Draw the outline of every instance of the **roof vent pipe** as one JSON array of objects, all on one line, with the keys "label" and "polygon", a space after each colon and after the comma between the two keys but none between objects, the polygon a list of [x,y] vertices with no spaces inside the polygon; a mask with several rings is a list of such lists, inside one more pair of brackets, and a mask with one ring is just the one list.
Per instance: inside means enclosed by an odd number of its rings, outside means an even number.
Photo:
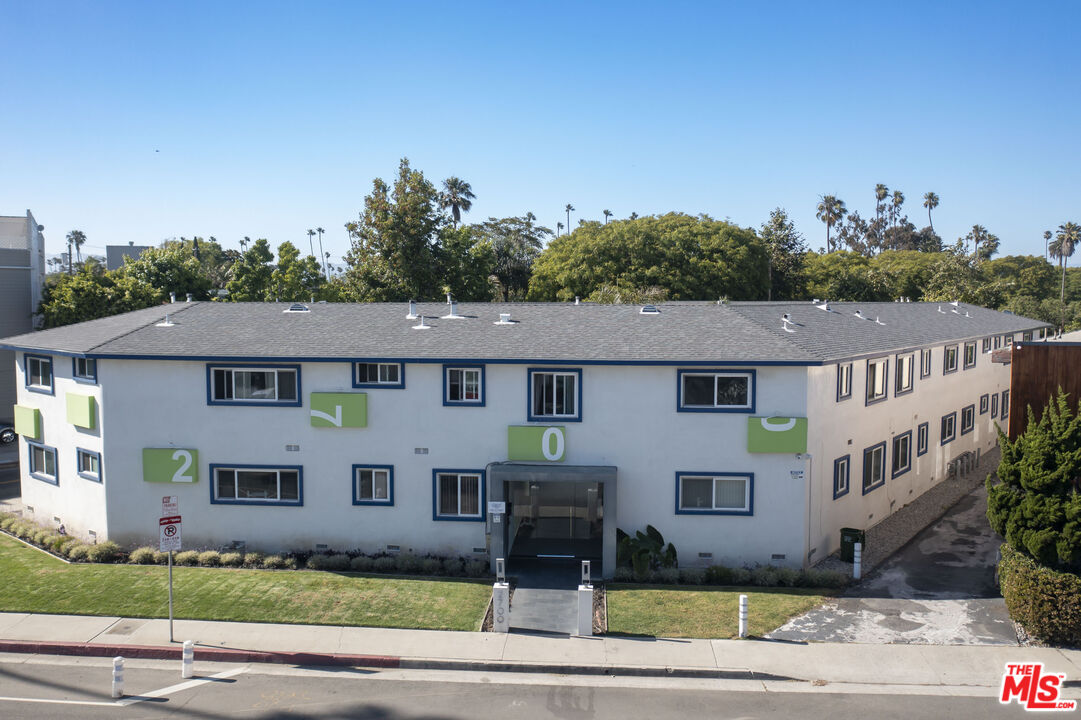
[{"label": "roof vent pipe", "polygon": [[409,312],[406,317],[406,319],[417,319],[416,306],[416,300],[409,300]]},{"label": "roof vent pipe", "polygon": [[579,296],[575,296],[574,301],[575,306],[580,304],[580,300]]},{"label": "roof vent pipe", "polygon": [[170,303],[175,303],[176,301],[176,296],[175,292],[170,292]]},{"label": "roof vent pipe", "polygon": [[419,318],[419,323],[411,328],[413,329],[420,330],[424,329],[428,329],[431,327],[425,323],[425,319],[422,314]]},{"label": "roof vent pipe", "polygon": [[493,324],[506,325],[513,324],[510,313],[499,313],[499,320]]},{"label": "roof vent pipe", "polygon": [[193,299],[193,297],[192,293],[187,293],[186,296],[186,302],[190,303]]},{"label": "roof vent pipe", "polygon": [[854,313],[855,317],[862,319],[863,319],[863,316],[861,311],[857,309]]},{"label": "roof vent pipe", "polygon": [[446,295],[446,300],[447,304],[452,304],[452,297],[451,293],[448,292]]},{"label": "roof vent pipe", "polygon": [[441,317],[444,319],[461,319],[464,317],[458,313],[458,304],[456,300],[451,300],[450,305],[450,310],[449,314]]}]

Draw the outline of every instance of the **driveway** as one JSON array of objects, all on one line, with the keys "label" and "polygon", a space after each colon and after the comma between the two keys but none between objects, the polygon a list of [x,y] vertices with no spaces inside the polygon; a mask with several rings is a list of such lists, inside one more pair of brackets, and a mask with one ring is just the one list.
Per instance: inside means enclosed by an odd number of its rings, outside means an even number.
[{"label": "driveway", "polygon": [[924,530],[859,584],[849,589],[834,602],[793,619],[767,637],[790,641],[980,645],[1016,645],[1018,640],[995,581],[995,566],[1001,538],[992,531],[986,518],[986,489],[981,485],[951,508],[943,518]]}]

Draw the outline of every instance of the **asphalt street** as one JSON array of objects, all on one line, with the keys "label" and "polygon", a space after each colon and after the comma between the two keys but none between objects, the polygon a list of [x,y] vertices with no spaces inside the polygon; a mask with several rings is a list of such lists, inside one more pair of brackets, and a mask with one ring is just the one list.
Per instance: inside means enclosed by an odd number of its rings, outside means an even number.
[{"label": "asphalt street", "polygon": [[1024,716],[1019,705],[1001,706],[989,688],[973,688],[973,696],[923,695],[911,687],[906,695],[870,688],[863,692],[836,691],[800,683],[773,683],[771,687],[759,681],[735,681],[557,676],[520,676],[512,674],[424,672],[310,669],[282,667],[202,665],[191,682],[182,680],[175,663],[131,662],[125,669],[125,697],[116,702],[110,697],[111,663],[98,659],[52,658],[34,662],[0,662],[0,718],[155,718],[178,717],[212,720],[232,718],[356,718],[367,719],[538,718],[626,720],[630,718],[746,718],[791,717],[828,720],[850,717],[873,717],[877,720],[941,717],[981,720]]},{"label": "asphalt street", "polygon": [[21,493],[19,471],[19,467],[16,463],[12,465],[0,466],[0,501],[19,497]]}]

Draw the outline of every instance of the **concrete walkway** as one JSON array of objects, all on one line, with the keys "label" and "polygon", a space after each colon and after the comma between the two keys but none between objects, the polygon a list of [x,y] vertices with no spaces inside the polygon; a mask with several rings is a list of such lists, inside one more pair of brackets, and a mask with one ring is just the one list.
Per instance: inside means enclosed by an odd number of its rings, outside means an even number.
[{"label": "concrete walkway", "polygon": [[576,633],[578,625],[577,586],[580,575],[579,563],[569,560],[565,562],[554,561],[516,560],[508,573],[517,578],[510,609],[510,623],[512,630],[554,633],[569,635]]},{"label": "concrete walkway", "polygon": [[[887,645],[824,643],[799,644],[752,640],[686,640],[568,637],[560,638],[529,635],[191,621],[175,621],[175,638],[196,640],[196,662],[215,661],[251,662],[262,661],[312,665],[348,665],[377,667],[575,674],[642,675],[771,680],[796,680],[828,684],[891,686],[896,693],[918,692],[917,686],[953,687],[963,694],[995,695],[1006,663],[1043,662],[1047,671],[1065,673],[1069,682],[1066,697],[1081,698],[1081,651],[1023,647]],[[31,652],[78,655],[179,658],[180,644],[169,642],[167,620],[1,613],[0,618],[0,652]]]}]

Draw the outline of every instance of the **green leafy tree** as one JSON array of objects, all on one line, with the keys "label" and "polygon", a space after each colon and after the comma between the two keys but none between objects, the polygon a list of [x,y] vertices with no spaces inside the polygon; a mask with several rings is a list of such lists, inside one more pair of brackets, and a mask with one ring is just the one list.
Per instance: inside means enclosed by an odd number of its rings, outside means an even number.
[{"label": "green leafy tree", "polygon": [[287,241],[280,244],[278,248],[278,261],[271,273],[270,282],[270,293],[272,297],[266,298],[284,302],[306,302],[321,296],[321,292],[325,279],[318,261],[311,255],[301,258],[299,249]]},{"label": "green leafy tree", "polygon": [[73,275],[59,275],[43,289],[43,296],[38,311],[45,329],[104,317],[157,305],[160,301],[160,291],[138,278],[119,273],[99,272],[92,267],[85,266]]},{"label": "green leafy tree", "polygon": [[915,250],[886,250],[873,258],[869,264],[870,270],[885,281],[890,296],[886,299],[908,298],[915,302],[923,299],[925,289],[929,284],[941,259],[937,254],[920,252]]},{"label": "green leafy tree", "polygon": [[804,277],[808,294],[815,298],[839,301],[886,301],[891,299],[891,289],[886,278],[872,268],[870,258],[858,253],[844,250],[825,254],[808,252],[804,260]]},{"label": "green leafy tree", "polygon": [[807,250],[802,236],[797,230],[784,209],[779,207],[771,211],[769,219],[762,225],[759,235],[768,249],[768,281],[767,300],[780,299],[795,299],[803,294],[801,283],[802,277],[803,257]]},{"label": "green leafy tree", "polygon": [[534,263],[528,296],[532,300],[569,300],[577,296],[584,298],[605,285],[629,292],[638,292],[647,288],[661,288],[674,300],[717,299],[724,296],[734,299],[764,299],[767,293],[768,254],[765,246],[753,231],[704,216],[695,217],[677,213],[604,224],[588,221],[571,233],[552,240]]},{"label": "green leafy tree", "polygon": [[204,300],[208,298],[212,284],[200,260],[194,256],[194,243],[169,243],[160,248],[148,248],[137,258],[126,257],[124,265],[117,272],[137,279],[158,290],[162,301],[174,292],[180,301],[190,292],[195,300]]},{"label": "green leafy tree", "polygon": [[[1053,292],[1053,287],[1058,279],[1054,267],[1042,257],[1036,256],[1014,256],[999,257],[980,265],[980,272],[985,282],[1000,282],[1005,286],[1008,297],[1020,295],[1041,298],[1049,297]],[[1037,317],[1032,315],[1025,315],[1029,317]]]},{"label": "green leafy tree", "polygon": [[1057,397],[1051,399],[1039,422],[1035,421],[1032,409],[1028,407],[1028,421],[1025,432],[1012,442],[999,430],[999,442],[1002,452],[997,474],[1001,484],[992,485],[988,479],[988,518],[993,529],[1005,537],[1010,546],[1046,566],[1081,574],[1081,418],[1072,411],[1065,394],[1060,391]]},{"label": "green leafy tree", "polygon": [[345,258],[348,267],[347,282],[354,296],[364,301],[398,301],[412,299],[432,299],[438,297],[440,285],[437,281],[437,250],[441,230],[446,223],[445,217],[440,211],[440,196],[421,171],[412,169],[407,159],[402,158],[393,190],[381,178],[374,179],[372,193],[365,198],[363,211],[359,220],[346,224],[351,240],[351,248]]},{"label": "green leafy tree", "polygon": [[820,201],[817,206],[816,217],[826,224],[826,233],[827,243],[826,248],[827,252],[833,252],[833,246],[830,237],[830,233],[831,229],[842,221],[847,213],[847,210],[844,202],[833,195],[825,195],[820,197]]},{"label": "green leafy tree", "polygon": [[476,197],[472,191],[470,184],[453,176],[443,181],[443,190],[439,202],[442,208],[451,210],[453,222],[455,228],[461,221],[461,212],[467,212],[471,209],[472,201]]},{"label": "green leafy tree", "polygon": [[272,298],[271,280],[273,271],[271,264],[273,257],[267,239],[260,238],[253,243],[233,266],[232,278],[227,282],[228,299],[235,302],[262,302]]},{"label": "green leafy tree", "polygon": [[551,229],[536,224],[534,213],[528,213],[524,216],[498,219],[492,218],[480,225],[473,226],[492,246],[495,258],[493,273],[498,280],[499,290],[502,300],[523,299],[527,290],[534,263],[544,247],[544,243],[552,234]]},{"label": "green leafy tree", "polygon": [[437,256],[438,275],[443,281],[443,291],[448,292],[456,299],[469,302],[486,302],[492,300],[496,292],[493,281],[497,262],[496,253],[490,239],[474,225],[460,227],[445,227],[441,230]]}]

